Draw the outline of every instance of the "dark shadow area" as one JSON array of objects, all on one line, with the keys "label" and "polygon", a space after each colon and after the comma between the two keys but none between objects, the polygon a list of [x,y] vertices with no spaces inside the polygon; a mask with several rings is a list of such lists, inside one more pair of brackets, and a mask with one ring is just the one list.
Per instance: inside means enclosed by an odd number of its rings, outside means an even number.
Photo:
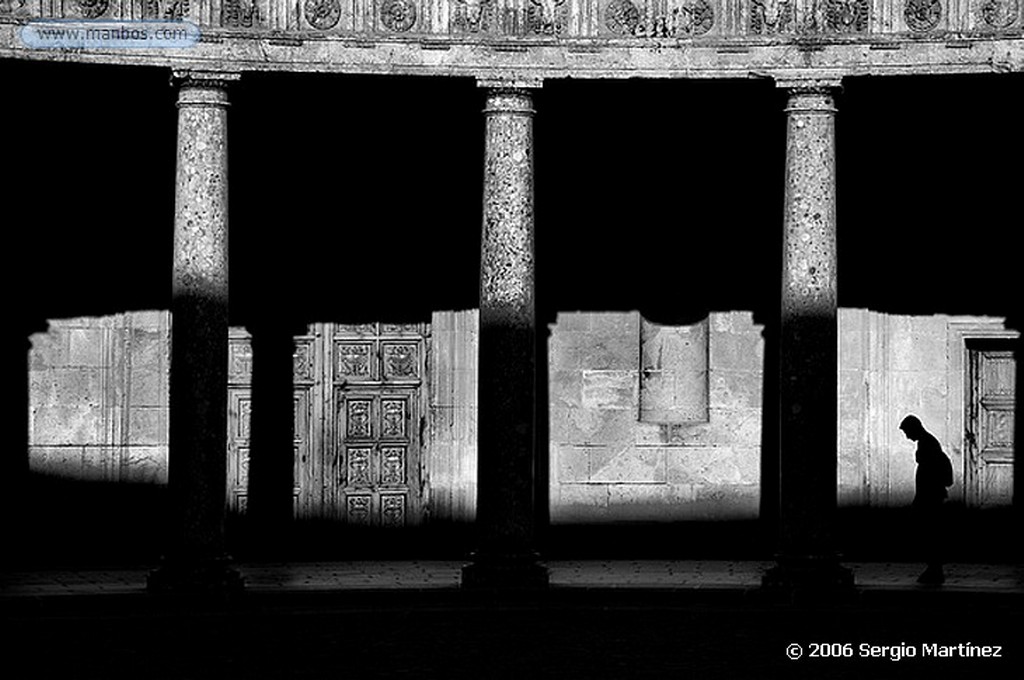
[{"label": "dark shadow area", "polygon": [[230,125],[232,322],[237,325],[259,324],[271,302],[278,317],[303,325],[310,322],[429,321],[432,310],[476,308],[479,298],[479,241],[483,146],[483,96],[472,80],[291,74],[247,74],[233,90]]},{"label": "dark shadow area", "polygon": [[[843,507],[838,511],[837,534],[842,558],[849,561],[900,561],[924,563],[920,542],[919,530],[909,505],[895,508]],[[1020,547],[1014,538],[1019,532],[1012,507],[982,508],[970,508],[959,502],[949,501],[942,507],[946,535],[941,545],[946,562],[983,563],[1011,563],[1019,560]]]},{"label": "dark shadow area", "polygon": [[105,567],[116,565],[142,566],[155,564],[165,549],[163,529],[167,513],[168,496],[166,486],[150,483],[84,481],[34,473],[29,474],[19,514],[5,520],[18,522],[27,539],[26,549],[8,555],[9,564],[18,569],[46,568]]},{"label": "dark shadow area", "polygon": [[1012,197],[1019,193],[1020,179],[1014,160],[1024,151],[1024,140],[1012,132],[1024,104],[1024,73],[939,77],[847,78],[837,123],[840,305],[898,314],[955,314],[1005,316],[1019,313],[1018,278],[1020,251],[1011,245],[1020,220],[1018,203]]}]

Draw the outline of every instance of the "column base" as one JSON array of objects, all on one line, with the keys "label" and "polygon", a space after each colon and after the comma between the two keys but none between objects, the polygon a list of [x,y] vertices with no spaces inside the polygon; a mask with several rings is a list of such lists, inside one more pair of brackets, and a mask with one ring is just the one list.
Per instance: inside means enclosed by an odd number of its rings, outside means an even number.
[{"label": "column base", "polygon": [[156,594],[226,594],[241,593],[244,589],[244,578],[241,573],[232,567],[230,558],[207,560],[166,560],[156,569],[150,572],[147,578],[147,591]]},{"label": "column base", "polygon": [[543,589],[549,585],[549,576],[547,567],[538,561],[538,555],[494,556],[475,555],[472,563],[463,566],[462,570],[461,587],[467,589]]},{"label": "column base", "polygon": [[855,595],[853,572],[840,564],[837,557],[778,557],[776,565],[765,572],[762,579],[762,590],[769,593],[784,594],[791,596],[808,595],[816,598],[825,597],[840,597]]}]

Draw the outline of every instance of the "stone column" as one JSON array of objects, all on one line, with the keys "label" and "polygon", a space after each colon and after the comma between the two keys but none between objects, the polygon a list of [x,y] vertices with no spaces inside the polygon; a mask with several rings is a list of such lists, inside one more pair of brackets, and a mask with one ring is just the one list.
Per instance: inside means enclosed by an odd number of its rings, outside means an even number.
[{"label": "stone column", "polygon": [[227,590],[241,586],[241,578],[228,564],[224,542],[226,465],[228,305],[227,86],[238,74],[191,72],[174,73],[178,89],[178,135],[174,232],[170,382],[170,432],[169,489],[171,500],[168,549],[161,567],[150,575],[149,589],[159,591]]},{"label": "stone column", "polygon": [[38,500],[30,497],[34,485],[30,472],[28,451],[30,442],[29,423],[30,398],[29,355],[31,348],[30,334],[37,332],[46,332],[48,324],[44,321],[32,319],[19,308],[20,301],[16,301],[11,320],[2,342],[2,358],[5,392],[13,397],[7,406],[11,413],[7,418],[0,445],[0,516],[4,525],[3,535],[4,549],[0,567],[14,566],[20,560],[31,557],[32,539],[24,513],[29,504]]},{"label": "stone column", "polygon": [[788,89],[786,162],[780,331],[780,481],[780,527],[778,565],[765,575],[765,586],[832,587],[852,585],[851,573],[840,566],[834,550],[832,533],[836,508],[837,464],[837,303],[835,105],[833,97],[839,82],[792,83]]},{"label": "stone column", "polygon": [[286,322],[283,315],[272,315],[251,326],[253,357],[251,434],[247,514],[249,550],[263,557],[284,558],[288,552],[287,542],[293,517],[294,461],[294,420],[293,371],[295,346],[293,329]]},{"label": "stone column", "polygon": [[547,585],[547,572],[534,553],[535,527],[535,431],[536,329],[534,285],[533,114],[531,90],[517,83],[480,83],[487,88],[481,270],[479,356],[477,550],[471,564],[464,566],[462,584],[466,587],[526,587]]}]

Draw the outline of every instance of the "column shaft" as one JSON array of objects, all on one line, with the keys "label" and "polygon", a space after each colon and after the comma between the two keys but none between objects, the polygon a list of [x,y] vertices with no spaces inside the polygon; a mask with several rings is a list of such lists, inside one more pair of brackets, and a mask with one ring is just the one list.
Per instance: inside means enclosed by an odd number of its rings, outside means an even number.
[{"label": "column shaft", "polygon": [[547,571],[537,563],[534,551],[535,497],[535,434],[536,326],[534,296],[533,108],[528,90],[498,88],[487,91],[486,121],[485,176],[484,182],[480,302],[477,523],[479,532],[479,551],[463,573],[463,585],[544,585]]},{"label": "column shaft", "polygon": [[170,441],[169,484],[172,506],[169,550],[162,568],[150,578],[153,589],[212,588],[235,584],[237,576],[226,567],[224,532],[226,468],[228,307],[227,84],[223,76],[188,74],[180,80],[178,106],[178,138],[174,234],[170,384]]},{"label": "column shaft", "polygon": [[837,434],[837,312],[835,107],[831,90],[824,88],[791,89],[788,102],[780,332],[780,567],[768,581],[781,575],[787,582],[840,583],[846,580],[833,552],[832,531],[836,506]]},{"label": "column shaft", "polygon": [[289,326],[282,317],[275,316],[251,326],[253,355],[251,436],[247,516],[249,549],[265,557],[279,557],[287,553],[286,541],[293,516],[294,461],[294,402],[293,389],[294,339]]}]

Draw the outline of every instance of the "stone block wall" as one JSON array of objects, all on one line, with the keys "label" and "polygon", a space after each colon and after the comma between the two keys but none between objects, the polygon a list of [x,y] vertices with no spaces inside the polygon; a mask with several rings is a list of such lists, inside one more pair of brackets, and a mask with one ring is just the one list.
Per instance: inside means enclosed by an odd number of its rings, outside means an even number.
[{"label": "stone block wall", "polygon": [[477,471],[477,371],[479,315],[477,310],[435,312],[432,317],[428,376],[429,404],[429,435],[424,443],[426,489],[430,516],[443,521],[469,522],[475,518]]},{"label": "stone block wall", "polygon": [[[652,336],[638,312],[560,313],[551,329],[549,344],[550,412],[550,507],[552,523],[754,518],[759,512],[761,421],[764,345],[761,331],[748,312],[712,313],[699,331],[688,334],[707,345],[703,355],[689,347],[677,357],[665,357],[664,364],[678,366],[680,358],[699,364],[692,372],[679,367],[679,374],[691,374],[678,384],[686,386],[700,372],[707,384],[707,408],[684,408],[693,420],[682,422],[675,416],[664,417],[672,422],[646,422],[650,414],[662,409],[641,409],[644,381],[652,378],[645,366],[642,338]],[[683,403],[686,399],[666,399],[666,403]]]},{"label": "stone block wall", "polygon": [[43,476],[68,479],[155,484],[167,483],[168,427],[169,312],[131,312],[102,318],[82,318],[51,321],[49,332],[33,335],[29,361],[30,371],[29,461],[32,472]]}]

